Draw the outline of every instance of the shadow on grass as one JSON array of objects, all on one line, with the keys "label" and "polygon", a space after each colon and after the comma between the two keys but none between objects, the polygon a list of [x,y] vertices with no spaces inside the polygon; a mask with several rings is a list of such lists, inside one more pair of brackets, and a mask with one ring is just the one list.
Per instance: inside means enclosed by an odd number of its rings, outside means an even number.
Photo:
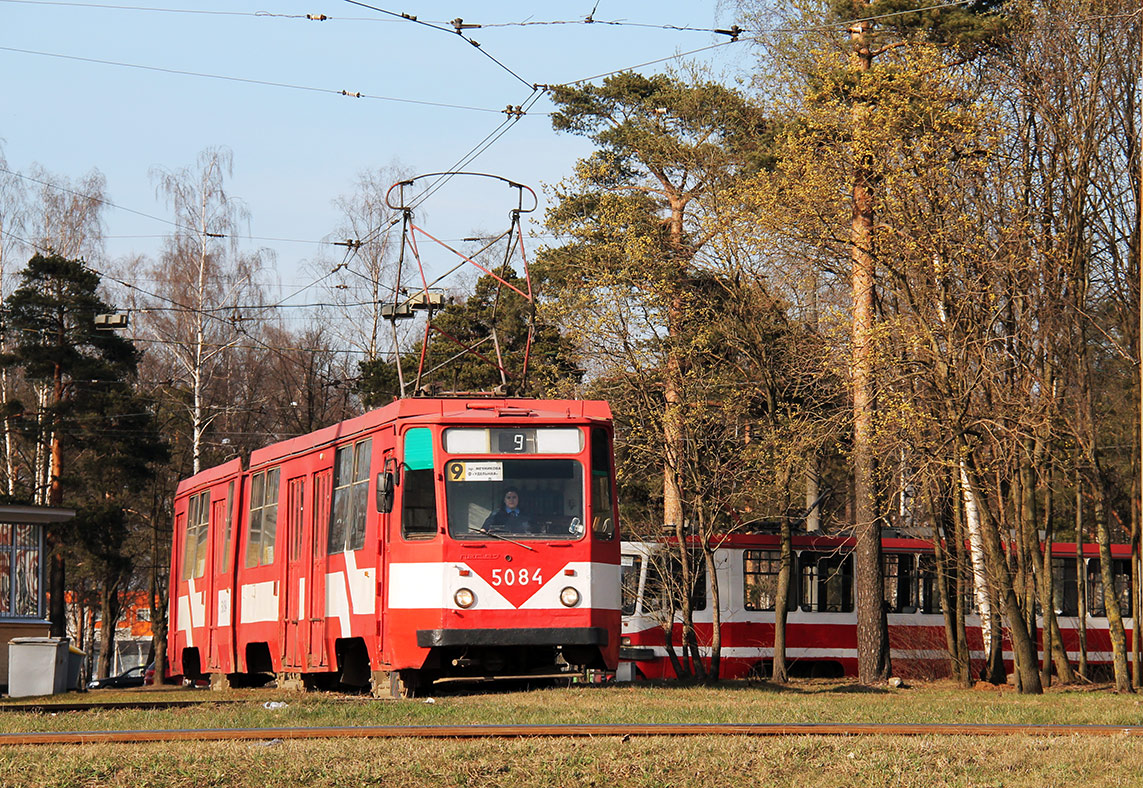
[{"label": "shadow on grass", "polygon": [[890,694],[890,689],[880,686],[871,686],[856,684],[848,684],[826,689],[815,690],[813,694],[849,693],[854,694]]},{"label": "shadow on grass", "polygon": [[624,687],[653,689],[678,690],[703,687],[729,693],[760,693],[778,695],[878,694],[888,694],[892,692],[889,688],[881,686],[867,686],[854,683],[840,683],[831,680],[809,679],[795,679],[786,684],[782,684],[760,679],[748,679],[746,680],[728,680],[710,683],[694,681],[664,680],[641,680],[629,684],[613,683],[601,685],[603,687]]}]

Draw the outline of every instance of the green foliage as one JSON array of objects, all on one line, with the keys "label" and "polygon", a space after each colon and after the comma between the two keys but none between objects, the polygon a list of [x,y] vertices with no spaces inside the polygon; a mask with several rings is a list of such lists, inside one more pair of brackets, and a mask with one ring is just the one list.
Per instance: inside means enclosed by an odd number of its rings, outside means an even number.
[{"label": "green foliage", "polygon": [[[600,148],[577,165],[575,176],[560,185],[546,225],[566,243],[541,251],[536,267],[549,282],[549,306],[567,332],[592,359],[592,395],[609,398],[616,413],[621,495],[628,527],[661,523],[665,464],[680,482],[685,518],[703,533],[736,528],[762,514],[787,509],[782,484],[791,474],[764,467],[792,444],[786,434],[780,451],[766,453],[761,435],[775,440],[802,403],[836,401],[836,394],[821,396],[812,391],[815,372],[799,339],[809,336],[787,314],[789,305],[768,293],[763,278],[744,272],[723,241],[727,226],[717,207],[734,184],[772,171],[777,164],[774,146],[780,127],[737,91],[701,80],[686,82],[670,75],[646,76],[626,74],[607,79],[602,87],[560,88],[553,95],[561,110],[553,118],[553,127],[590,137]],[[804,461],[805,441],[780,461],[785,465]]]},{"label": "green foliage", "polygon": [[34,390],[35,409],[11,399],[7,409],[10,424],[38,444],[34,457],[51,459],[46,468],[33,469],[33,479],[50,474],[49,491],[29,490],[32,499],[77,508],[77,519],[48,529],[48,541],[54,551],[50,586],[53,632],[63,635],[64,568],[82,583],[92,580],[102,591],[106,611],[118,611],[116,595],[130,574],[136,552],[131,542],[132,522],[127,512],[152,476],[156,465],[167,460],[168,452],[153,423],[153,403],[135,391],[139,354],[133,344],[113,332],[96,329],[95,316],[116,311],[98,296],[100,276],[82,262],[55,255],[35,255],[21,274],[20,285],[3,304],[4,327],[9,341],[0,366],[21,373]]},{"label": "green foliage", "polygon": [[978,0],[966,5],[954,5],[935,3],[917,10],[919,4],[910,0],[877,0],[869,3],[851,0],[828,0],[830,16],[835,20],[848,23],[871,19],[879,32],[873,37],[876,47],[892,39],[912,39],[954,48],[964,56],[976,56],[987,49],[1005,45],[1009,26],[1004,3],[999,0]]},{"label": "green foliage", "polygon": [[58,373],[66,384],[81,386],[91,382],[119,380],[134,373],[138,363],[138,354],[133,344],[112,332],[95,329],[95,315],[115,311],[97,295],[100,276],[81,261],[67,259],[55,254],[45,256],[36,254],[22,272],[20,285],[4,303],[4,327],[13,341],[13,349],[0,357],[0,365],[7,367],[20,366],[28,379],[39,380],[52,379]]},{"label": "green foliage", "polygon": [[689,83],[667,74],[645,75],[626,72],[606,78],[602,86],[554,86],[550,94],[560,110],[552,116],[553,128],[591,138],[601,149],[594,157],[599,186],[622,185],[647,174],[686,187],[689,182],[703,188],[702,179],[723,170],[730,155],[737,169],[758,169],[767,161],[767,146],[758,144],[770,133],[771,125],[760,109],[735,90],[714,82],[699,80]]},{"label": "green foliage", "polygon": [[39,415],[12,402],[9,407],[14,413],[23,411],[17,422],[28,432],[58,433],[62,445],[77,461],[62,471],[76,495],[92,494],[100,498],[139,488],[150,477],[152,463],[166,460],[167,449],[154,430],[151,403],[132,388],[140,356],[132,343],[113,332],[95,328],[95,315],[116,311],[98,296],[99,275],[80,261],[68,260],[57,255],[34,256],[21,275],[21,284],[4,303],[5,326],[12,339],[11,350],[0,357],[1,366],[21,369],[26,378],[46,384],[52,393],[45,408]]}]

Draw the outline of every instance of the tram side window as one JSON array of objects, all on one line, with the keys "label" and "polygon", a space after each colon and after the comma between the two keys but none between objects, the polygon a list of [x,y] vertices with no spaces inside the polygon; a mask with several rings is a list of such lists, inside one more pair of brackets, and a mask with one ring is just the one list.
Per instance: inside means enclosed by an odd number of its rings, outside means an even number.
[{"label": "tram side window", "polygon": [[287,486],[287,504],[288,508],[287,519],[287,537],[289,541],[288,554],[288,560],[293,563],[300,559],[304,535],[303,525],[305,510],[305,476],[288,479]]},{"label": "tram side window", "polygon": [[[1106,610],[1101,579],[1101,566],[1099,558],[1092,558],[1087,561],[1087,593],[1088,611],[1090,615],[1102,617],[1106,615]],[[1113,584],[1118,598],[1122,616],[1127,617],[1132,617],[1130,565],[1129,561],[1124,559],[1112,559]]]},{"label": "tram side window", "polygon": [[642,563],[642,556],[623,555],[621,559],[621,609],[622,615],[634,615],[638,598],[640,575]]},{"label": "tram side window", "polygon": [[420,427],[408,430],[404,438],[404,470],[402,482],[402,533],[407,538],[432,538],[438,531],[436,508],[434,458],[431,429]]},{"label": "tram side window", "polygon": [[371,439],[366,439],[355,444],[338,448],[335,455],[335,473],[332,506],[333,511],[329,528],[327,550],[328,554],[356,551],[364,547],[371,449]]},{"label": "tram side window", "polygon": [[887,612],[896,613],[916,613],[916,590],[914,568],[915,557],[911,554],[884,554],[883,561],[884,600],[887,606]]},{"label": "tram side window", "polygon": [[1057,615],[1070,616],[1078,616],[1079,604],[1079,586],[1076,575],[1076,559],[1068,557],[1052,557],[1053,589],[1053,606]]},{"label": "tram side window", "polygon": [[217,567],[217,571],[229,571],[230,567],[232,547],[233,508],[235,503],[235,481],[230,481],[227,491],[226,506],[225,525],[223,537],[223,560],[221,565]]},{"label": "tram side window", "polygon": [[[774,611],[778,592],[779,573],[781,568],[781,552],[776,550],[744,550],[743,555],[744,609],[755,611]],[[787,610],[795,610],[797,606],[797,596],[795,590],[791,588],[787,598]]]},{"label": "tram side window", "polygon": [[611,452],[611,442],[607,431],[601,428],[593,428],[591,432],[591,463],[592,523],[592,532],[597,538],[608,540],[613,538],[615,531],[615,515],[612,505],[612,496],[611,477],[612,473]]},{"label": "tram side window", "polygon": [[943,608],[943,597],[940,586],[940,580],[937,570],[936,557],[932,555],[919,555],[917,559],[917,573],[919,584],[919,607],[922,613],[928,614],[939,613]]},{"label": "tram side window", "polygon": [[[644,596],[644,606],[645,612],[652,610],[664,613],[681,610],[681,603],[684,587],[681,561],[677,555],[668,555],[659,554],[649,561]],[[695,612],[705,610],[707,606],[706,566],[702,555],[696,552],[689,555],[689,562],[691,569],[691,586],[688,593],[691,609]]]},{"label": "tram side window", "polygon": [[853,608],[853,560],[852,555],[817,554],[804,551],[799,558],[801,582],[801,609],[807,612],[851,612]]},{"label": "tram side window", "polygon": [[190,498],[188,504],[187,526],[184,543],[184,559],[182,571],[182,580],[202,577],[205,571],[206,552],[210,506],[210,490]]},{"label": "tram side window", "polygon": [[276,537],[280,469],[274,469],[255,474],[251,478],[250,514],[247,539],[245,566],[249,568],[273,563]]}]

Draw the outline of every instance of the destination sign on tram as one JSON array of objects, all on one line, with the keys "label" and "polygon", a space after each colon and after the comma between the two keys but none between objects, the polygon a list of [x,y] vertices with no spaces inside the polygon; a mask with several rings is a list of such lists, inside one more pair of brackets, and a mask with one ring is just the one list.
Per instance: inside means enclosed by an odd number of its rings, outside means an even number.
[{"label": "destination sign on tram", "polygon": [[476,482],[503,481],[503,463],[495,461],[473,461],[465,462],[456,461],[448,463],[447,476],[450,481]]},{"label": "destination sign on tram", "polygon": [[583,434],[580,429],[555,427],[549,428],[474,428],[449,428],[444,431],[444,446],[447,453],[456,454],[576,454],[583,449]]}]

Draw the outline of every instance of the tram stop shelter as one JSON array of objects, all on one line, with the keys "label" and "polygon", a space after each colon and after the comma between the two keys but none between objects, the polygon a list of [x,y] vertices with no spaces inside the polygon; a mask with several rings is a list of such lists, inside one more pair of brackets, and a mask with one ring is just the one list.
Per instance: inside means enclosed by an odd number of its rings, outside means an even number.
[{"label": "tram stop shelter", "polygon": [[76,512],[72,509],[16,505],[0,505],[0,684],[7,684],[9,671],[9,641],[18,638],[47,637],[50,633],[50,623],[47,619],[45,526],[74,519]]}]

